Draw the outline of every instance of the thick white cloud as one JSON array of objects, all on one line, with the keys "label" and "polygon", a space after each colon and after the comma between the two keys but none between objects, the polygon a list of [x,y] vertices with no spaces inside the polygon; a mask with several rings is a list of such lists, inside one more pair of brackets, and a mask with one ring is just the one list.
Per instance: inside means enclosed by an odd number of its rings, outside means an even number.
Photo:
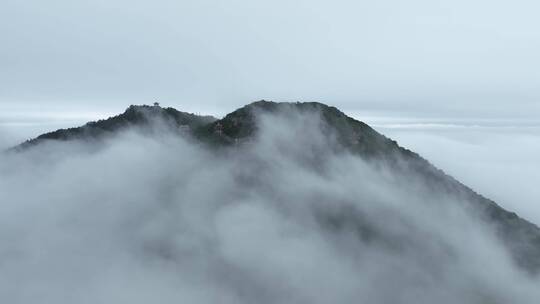
[{"label": "thick white cloud", "polygon": [[146,303],[156,301],[163,303],[292,303],[397,303],[535,303],[539,296],[538,281],[516,268],[488,224],[470,217],[455,200],[428,191],[412,177],[404,181],[353,156],[335,151],[332,136],[324,137],[318,115],[290,115],[262,118],[260,134],[253,142],[228,150],[209,151],[187,139],[179,138],[159,129],[150,137],[130,131],[113,138],[98,148],[81,143],[50,144],[19,154],[4,156],[0,159],[0,221],[2,225],[0,232],[0,295],[10,303],[76,303],[117,302]]}]

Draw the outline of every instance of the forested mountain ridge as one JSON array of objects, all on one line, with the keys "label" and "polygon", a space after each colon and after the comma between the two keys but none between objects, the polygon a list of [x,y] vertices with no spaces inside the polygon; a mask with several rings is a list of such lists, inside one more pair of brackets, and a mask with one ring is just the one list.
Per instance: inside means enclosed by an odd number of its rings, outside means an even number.
[{"label": "forested mountain ridge", "polygon": [[535,225],[502,208],[494,202],[480,195],[434,166],[417,154],[400,146],[394,141],[382,135],[364,123],[349,117],[336,108],[320,103],[313,102],[299,103],[278,103],[266,101],[258,101],[231,112],[221,119],[181,112],[171,108],[164,108],[157,106],[131,106],[122,114],[103,120],[88,123],[81,127],[59,130],[41,135],[18,146],[10,151],[23,151],[48,141],[92,140],[105,138],[121,130],[132,127],[143,128],[158,120],[163,122],[174,131],[178,131],[203,144],[216,149],[232,147],[251,140],[257,135],[258,125],[257,115],[262,114],[300,112],[319,113],[325,130],[335,135],[337,144],[331,149],[356,155],[374,164],[383,164],[391,168],[394,174],[404,179],[414,176],[419,176],[423,185],[434,191],[469,203],[473,212],[494,225],[500,238],[509,248],[517,264],[531,272],[540,271],[540,229]]}]

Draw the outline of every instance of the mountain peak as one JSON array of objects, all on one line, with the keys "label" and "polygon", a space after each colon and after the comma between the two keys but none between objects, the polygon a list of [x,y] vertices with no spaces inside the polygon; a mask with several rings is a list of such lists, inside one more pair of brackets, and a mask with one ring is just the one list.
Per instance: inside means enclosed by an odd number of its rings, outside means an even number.
[{"label": "mountain peak", "polygon": [[[319,113],[323,121],[331,127],[336,129],[340,142],[348,146],[359,143],[363,140],[380,148],[382,144],[393,143],[366,124],[349,117],[336,108],[319,102],[276,102],[264,100],[259,100],[246,105],[228,114],[221,119],[214,122],[200,130],[197,133],[200,138],[209,138],[211,142],[222,144],[233,143],[253,136],[257,131],[257,116],[263,114],[267,114],[288,113],[294,111],[301,113]],[[364,152],[371,152],[366,149]]]}]

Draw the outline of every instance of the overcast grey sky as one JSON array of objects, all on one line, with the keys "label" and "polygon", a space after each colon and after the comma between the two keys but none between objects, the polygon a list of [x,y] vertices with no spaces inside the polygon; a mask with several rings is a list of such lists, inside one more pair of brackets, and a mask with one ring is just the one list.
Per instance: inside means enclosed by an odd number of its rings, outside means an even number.
[{"label": "overcast grey sky", "polygon": [[540,113],[540,20],[537,16],[540,4],[533,0],[502,1],[498,0],[326,1],[258,1],[236,0],[158,1],[108,0],[80,1],[57,0],[45,1],[21,1],[3,0],[0,9],[0,111],[6,113],[53,112],[57,113],[118,112],[132,103],[149,103],[155,101],[189,111],[222,114],[253,100],[268,99],[282,101],[315,100],[335,105],[347,111],[374,111],[408,116],[439,117],[537,118]]},{"label": "overcast grey sky", "polygon": [[[487,195],[509,202],[518,195],[527,202],[521,210],[528,212],[538,196],[532,184],[538,177],[535,155],[538,150],[540,106],[540,3],[533,0],[463,0],[291,1],[240,1],[167,1],[105,0],[83,1],[54,0],[46,1],[20,1],[4,0],[0,5],[0,140],[5,146],[56,128],[72,126],[121,112],[130,104],[159,102],[186,111],[222,115],[253,100],[266,99],[280,101],[319,101],[336,106],[345,112],[373,125]],[[533,217],[540,218],[540,208]],[[505,179],[500,171],[511,175]]]}]

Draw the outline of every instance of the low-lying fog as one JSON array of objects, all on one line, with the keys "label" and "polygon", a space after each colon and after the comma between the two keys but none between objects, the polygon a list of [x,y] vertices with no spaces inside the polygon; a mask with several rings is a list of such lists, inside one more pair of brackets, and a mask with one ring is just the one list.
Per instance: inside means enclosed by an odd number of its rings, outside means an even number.
[{"label": "low-lying fog", "polygon": [[124,132],[100,145],[76,142],[47,144],[20,154],[0,155],[0,299],[6,303],[410,303],[536,303],[540,296],[540,281],[515,267],[507,251],[495,237],[489,225],[469,217],[457,202],[428,191],[412,177],[407,180],[398,179],[383,167],[378,169],[354,156],[336,152],[331,134],[324,135],[317,115],[293,114],[283,116],[262,116],[260,133],[254,141],[223,151],[208,151],[198,144],[168,132],[158,123],[152,135],[143,135],[134,130]]}]

